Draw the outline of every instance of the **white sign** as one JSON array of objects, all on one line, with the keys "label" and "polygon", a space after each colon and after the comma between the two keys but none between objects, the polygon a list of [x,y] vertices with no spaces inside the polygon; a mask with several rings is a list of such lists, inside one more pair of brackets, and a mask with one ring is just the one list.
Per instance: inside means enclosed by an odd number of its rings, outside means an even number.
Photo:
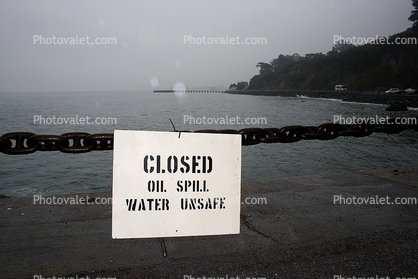
[{"label": "white sign", "polygon": [[112,229],[112,238],[135,238],[238,234],[240,229],[240,203],[241,159],[241,135],[198,133],[158,132],[115,130],[114,135]]}]

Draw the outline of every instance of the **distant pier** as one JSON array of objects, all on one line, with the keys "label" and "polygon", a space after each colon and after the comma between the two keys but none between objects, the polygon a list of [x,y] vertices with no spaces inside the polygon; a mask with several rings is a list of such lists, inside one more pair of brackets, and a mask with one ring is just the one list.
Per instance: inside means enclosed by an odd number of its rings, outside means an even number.
[{"label": "distant pier", "polygon": [[225,91],[219,90],[155,90],[152,92],[157,93],[225,93]]}]

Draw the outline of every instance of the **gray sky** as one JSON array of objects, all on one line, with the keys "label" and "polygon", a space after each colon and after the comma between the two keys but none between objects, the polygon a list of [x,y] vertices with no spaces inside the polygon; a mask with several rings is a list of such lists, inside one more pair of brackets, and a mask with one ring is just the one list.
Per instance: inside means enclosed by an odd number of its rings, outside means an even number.
[{"label": "gray sky", "polygon": [[[83,0],[59,1],[55,0],[47,1],[19,0],[19,1],[0,1],[0,92],[18,92],[123,91],[150,90],[154,88],[169,89],[179,82],[183,83],[187,88],[226,85],[240,81],[249,81],[259,70],[254,66],[259,62],[269,62],[280,54],[301,54],[320,52],[327,53],[332,48],[334,35],[364,37],[386,36],[401,32],[412,25],[407,19],[413,7],[410,0],[296,0],[292,1],[276,0],[247,1],[243,0],[177,1],[87,1]],[[204,37],[215,39],[239,37],[242,44],[208,44],[196,44],[184,43],[184,37],[191,35],[197,42]],[[87,39],[93,44],[96,38],[115,38],[118,43],[105,45],[65,44],[63,40],[77,37]],[[268,44],[247,45],[242,42],[247,38],[265,38]],[[47,44],[49,37],[51,41],[54,35],[56,44]],[[40,40],[33,42],[44,37],[44,45]]]}]

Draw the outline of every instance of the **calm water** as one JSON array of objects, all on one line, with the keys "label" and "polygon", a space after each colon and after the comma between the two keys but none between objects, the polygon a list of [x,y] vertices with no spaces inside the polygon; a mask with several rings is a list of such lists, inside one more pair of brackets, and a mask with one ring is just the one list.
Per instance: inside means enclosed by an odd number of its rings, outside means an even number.
[{"label": "calm water", "polygon": [[[347,103],[327,100],[257,96],[246,96],[212,93],[192,93],[180,95],[145,92],[118,92],[114,93],[28,93],[0,94],[1,109],[0,134],[19,131],[25,131],[37,134],[60,134],[68,132],[112,133],[114,129],[148,130],[153,131],[172,131],[170,117],[178,130],[219,129],[240,129],[248,127],[280,127],[288,125],[315,125],[333,121],[333,115],[341,115],[348,117],[416,116],[418,111],[398,112],[384,112],[384,106],[378,105]],[[242,180],[249,180],[366,169],[412,165],[418,165],[417,133],[413,131],[405,131],[398,135],[375,134],[364,138],[340,138],[329,141],[302,141],[290,144],[261,144],[253,146],[244,146],[242,150]],[[112,151],[99,151],[82,154],[66,154],[59,152],[38,152],[32,154],[15,156],[0,154],[0,194],[14,197],[38,194],[45,195],[111,191],[112,181]],[[34,123],[34,116],[51,117],[109,117],[117,119],[117,124],[109,125],[42,125]],[[243,119],[247,117],[261,117],[267,119],[267,124],[243,125],[200,125],[184,122],[184,117],[226,117],[226,115]]]}]

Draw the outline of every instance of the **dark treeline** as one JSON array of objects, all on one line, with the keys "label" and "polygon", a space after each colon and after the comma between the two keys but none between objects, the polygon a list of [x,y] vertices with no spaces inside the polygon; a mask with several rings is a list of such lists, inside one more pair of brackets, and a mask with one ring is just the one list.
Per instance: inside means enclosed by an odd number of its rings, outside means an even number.
[{"label": "dark treeline", "polygon": [[292,55],[280,55],[268,63],[260,62],[255,66],[261,69],[259,74],[250,79],[250,83],[242,82],[230,86],[230,90],[333,90],[336,85],[346,85],[350,91],[383,91],[393,87],[402,89],[411,88],[418,89],[418,0],[412,0],[413,11],[408,19],[413,22],[412,27],[403,32],[385,38],[363,38],[361,43],[358,39],[355,43],[353,38],[340,38],[327,54],[319,53],[312,53],[302,56],[296,53]]},{"label": "dark treeline", "polygon": [[[347,86],[349,90],[361,91],[366,90],[386,90],[393,87],[404,89],[411,87],[418,88],[418,32],[410,28],[403,32],[389,37],[383,44],[376,41],[357,47],[342,40],[335,44],[327,54],[319,53],[312,53],[302,56],[296,53],[292,55],[280,55],[269,63],[259,62],[256,66],[260,68],[260,74],[253,77],[250,81],[248,89],[253,90],[333,90],[336,84],[342,84]],[[395,44],[402,39],[409,40],[409,44]]]},{"label": "dark treeline", "polygon": [[[253,77],[250,81],[248,89],[257,90],[333,90],[336,84],[342,84],[347,86],[349,90],[361,91],[366,90],[386,90],[393,87],[404,89],[411,87],[418,88],[418,32],[410,27],[404,32],[391,36],[382,44],[376,41],[358,47],[340,40],[327,54],[313,53],[302,56],[296,53],[292,55],[280,55],[269,63],[261,62],[256,65],[260,70],[260,74]],[[395,44],[402,39],[409,40],[409,44]]]}]

